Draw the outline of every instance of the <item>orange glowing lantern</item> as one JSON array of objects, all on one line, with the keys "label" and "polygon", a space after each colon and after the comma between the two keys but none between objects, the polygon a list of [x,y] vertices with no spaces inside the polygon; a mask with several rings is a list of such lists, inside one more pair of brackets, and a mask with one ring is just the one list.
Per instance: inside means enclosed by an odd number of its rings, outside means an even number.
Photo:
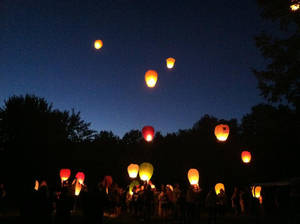
[{"label": "orange glowing lantern", "polygon": [[75,175],[77,176],[75,176],[79,183],[83,185],[85,177],[85,174],[83,172],[79,172]]},{"label": "orange glowing lantern", "polygon": [[102,48],[103,44],[102,40],[96,40],[94,43],[95,50],[96,49],[98,50]]},{"label": "orange glowing lantern", "polygon": [[251,153],[248,151],[243,151],[241,155],[242,161],[245,163],[249,163],[251,160]]},{"label": "orange glowing lantern", "polygon": [[175,63],[175,59],[171,57],[166,59],[166,64],[168,69],[172,69],[173,68]]},{"label": "orange glowing lantern", "polygon": [[222,189],[225,193],[225,187],[223,183],[217,183],[215,186],[215,191],[217,195],[221,193],[220,192]]},{"label": "orange glowing lantern", "polygon": [[188,179],[191,185],[198,185],[199,179],[199,173],[197,169],[192,168],[192,170],[191,168],[188,172]]},{"label": "orange glowing lantern", "polygon": [[261,196],[261,188],[262,190],[261,186],[252,186],[252,196],[259,199]]},{"label": "orange glowing lantern", "polygon": [[291,3],[290,8],[292,11],[296,11],[299,10],[300,6],[300,1],[298,0],[292,0]]},{"label": "orange glowing lantern", "polygon": [[71,174],[71,173],[70,169],[61,169],[60,172],[60,177],[62,182],[63,182],[69,179],[69,178]]},{"label": "orange glowing lantern", "polygon": [[147,86],[151,88],[155,87],[157,81],[158,75],[156,71],[154,70],[148,70],[145,74],[145,79]]},{"label": "orange glowing lantern", "polygon": [[151,126],[144,126],[142,130],[142,134],[144,138],[147,142],[151,142],[153,140],[154,136],[154,128]]},{"label": "orange glowing lantern", "polygon": [[75,186],[75,194],[77,197],[80,193],[82,186],[82,184],[80,184],[79,180],[77,180]]},{"label": "orange glowing lantern", "polygon": [[152,177],[154,168],[153,168],[152,164],[145,162],[141,164],[140,165],[139,172],[139,176],[141,180],[146,181],[150,181],[151,177]]},{"label": "orange glowing lantern", "polygon": [[130,164],[127,169],[128,173],[130,178],[136,178],[138,174],[139,169],[139,165],[135,164]]},{"label": "orange glowing lantern", "polygon": [[225,124],[220,124],[216,126],[214,131],[215,135],[219,141],[226,141],[228,137],[229,133],[229,126]]},{"label": "orange glowing lantern", "polygon": [[38,191],[39,187],[39,183],[38,180],[35,180],[35,183],[34,190]]}]

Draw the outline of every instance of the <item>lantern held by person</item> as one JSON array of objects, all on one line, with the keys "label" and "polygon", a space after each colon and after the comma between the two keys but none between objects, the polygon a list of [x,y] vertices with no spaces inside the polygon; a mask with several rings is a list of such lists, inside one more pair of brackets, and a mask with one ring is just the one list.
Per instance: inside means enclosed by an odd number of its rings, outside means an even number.
[{"label": "lantern held by person", "polygon": [[220,141],[226,141],[228,137],[229,133],[229,126],[225,124],[220,124],[216,126],[214,131],[216,138]]},{"label": "lantern held by person", "polygon": [[261,196],[261,188],[262,190],[261,186],[252,186],[252,196],[256,198],[260,198]]},{"label": "lantern held by person", "polygon": [[60,177],[62,182],[63,182],[69,179],[69,178],[71,174],[71,173],[70,169],[61,169],[60,172]]},{"label": "lantern held by person", "polygon": [[151,142],[153,140],[154,136],[154,128],[151,126],[144,126],[142,130],[142,134],[144,138],[147,142]]},{"label": "lantern held by person", "polygon": [[225,193],[225,187],[223,183],[217,183],[215,186],[215,191],[217,195],[220,194],[221,188]]},{"label": "lantern held by person", "polygon": [[171,57],[166,59],[166,64],[168,69],[172,69],[173,68],[175,63],[175,59]]},{"label": "lantern held by person", "polygon": [[96,40],[94,43],[95,50],[96,49],[98,50],[102,48],[103,44],[102,40]]},{"label": "lantern held by person", "polygon": [[139,165],[137,164],[130,164],[127,169],[128,173],[130,178],[136,178],[138,174],[139,169]]},{"label": "lantern held by person", "polygon": [[149,181],[151,178],[153,174],[153,168],[152,164],[145,162],[141,164],[140,165],[139,172],[139,176],[141,180],[145,181]]},{"label": "lantern held by person", "polygon": [[241,155],[242,161],[245,163],[249,163],[251,160],[251,153],[248,151],[243,151]]},{"label": "lantern held by person", "polygon": [[79,183],[83,185],[84,183],[85,176],[83,172],[79,172],[75,175],[77,176],[75,176]]},{"label": "lantern held by person", "polygon": [[191,185],[198,185],[199,179],[199,173],[197,169],[192,168],[192,170],[191,168],[188,172],[188,179]]},{"label": "lantern held by person", "polygon": [[155,87],[157,81],[158,75],[156,71],[154,70],[148,70],[145,74],[145,80],[148,87],[151,88]]}]

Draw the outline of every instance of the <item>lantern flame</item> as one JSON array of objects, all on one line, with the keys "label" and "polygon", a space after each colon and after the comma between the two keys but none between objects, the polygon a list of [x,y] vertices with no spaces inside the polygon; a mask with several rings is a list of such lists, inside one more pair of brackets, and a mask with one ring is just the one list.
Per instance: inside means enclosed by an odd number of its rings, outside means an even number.
[{"label": "lantern flame", "polygon": [[173,68],[175,63],[175,59],[171,57],[167,59],[166,60],[167,68],[170,69],[172,69]]},{"label": "lantern flame", "polygon": [[190,169],[188,172],[188,179],[191,185],[198,185],[199,179],[199,173],[197,169]]},{"label": "lantern flame", "polygon": [[151,88],[155,87],[157,80],[158,75],[156,71],[154,70],[148,70],[145,74],[145,80],[148,87]]},{"label": "lantern flame", "polygon": [[98,49],[102,48],[103,44],[102,40],[96,40],[94,43],[94,45],[95,49],[100,50]]},{"label": "lantern flame", "polygon": [[150,134],[148,134],[146,138],[146,142],[147,140],[148,142],[152,141],[152,135]]}]

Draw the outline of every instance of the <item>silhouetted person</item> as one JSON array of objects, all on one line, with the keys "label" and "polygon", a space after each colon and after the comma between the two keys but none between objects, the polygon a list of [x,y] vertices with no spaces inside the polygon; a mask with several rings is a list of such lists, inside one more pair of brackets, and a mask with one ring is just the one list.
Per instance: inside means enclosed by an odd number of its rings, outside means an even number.
[{"label": "silhouetted person", "polygon": [[50,197],[50,193],[48,189],[47,183],[44,181],[42,181],[40,186],[37,192],[36,193],[36,200],[37,198],[36,205],[36,217],[38,218],[38,222],[42,222],[46,224],[50,224],[51,223],[53,207],[52,206],[52,198]]},{"label": "silhouetted person", "polygon": [[6,195],[6,191],[3,183],[1,183],[0,186],[0,215],[2,215],[5,213],[5,209],[4,211],[5,207]]},{"label": "silhouetted person", "polygon": [[216,207],[217,197],[214,190],[212,188],[207,195],[205,201],[206,207],[208,210],[208,223],[216,223]]},{"label": "silhouetted person", "polygon": [[240,213],[240,206],[239,191],[237,187],[235,187],[234,190],[233,194],[231,198],[231,202],[235,217],[236,215],[237,217]]},{"label": "silhouetted person", "polygon": [[59,224],[69,224],[71,221],[71,212],[73,208],[73,206],[74,200],[72,196],[69,192],[68,186],[63,186],[61,190],[61,192],[56,199],[56,223]]}]

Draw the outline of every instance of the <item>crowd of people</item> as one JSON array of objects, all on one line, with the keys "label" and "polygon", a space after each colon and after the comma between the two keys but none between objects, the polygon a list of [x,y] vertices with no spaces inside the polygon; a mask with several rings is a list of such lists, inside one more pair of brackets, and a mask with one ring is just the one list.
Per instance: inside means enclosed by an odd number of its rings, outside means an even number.
[{"label": "crowd of people", "polygon": [[[210,223],[216,223],[217,219],[221,219],[227,215],[236,216],[246,215],[255,217],[260,215],[262,205],[262,201],[252,196],[251,188],[246,187],[242,188],[235,187],[231,195],[221,189],[219,194],[216,194],[214,187],[206,191],[197,185],[191,185],[187,187],[183,187],[178,184],[170,185],[161,185],[157,188],[151,183],[144,182],[136,185],[132,188],[128,186],[125,188],[120,187],[116,182],[109,185],[103,180],[96,187],[83,185],[80,193],[77,197],[74,193],[74,184],[67,181],[63,182],[59,189],[51,192],[46,181],[42,181],[38,186],[32,185],[25,191],[19,205],[20,211],[20,219],[26,223],[40,223],[40,219],[49,224],[54,223],[71,223],[72,214],[76,212],[82,215],[85,223],[102,223],[104,216],[116,217],[126,214],[142,221],[148,222],[152,219],[176,220],[182,223],[191,223],[201,219],[201,215]],[[6,196],[4,185],[0,184],[0,216],[3,211],[3,201]],[[267,198],[267,194],[264,196],[262,191],[262,196]],[[268,204],[266,200],[265,205]]]}]

